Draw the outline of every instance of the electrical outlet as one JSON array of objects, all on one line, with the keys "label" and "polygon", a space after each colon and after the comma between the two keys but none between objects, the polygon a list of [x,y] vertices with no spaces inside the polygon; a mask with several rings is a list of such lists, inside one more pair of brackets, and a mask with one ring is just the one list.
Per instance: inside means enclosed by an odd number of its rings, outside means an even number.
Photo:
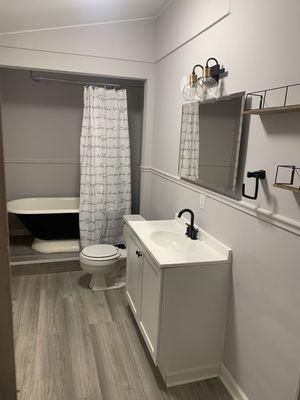
[{"label": "electrical outlet", "polygon": [[200,208],[204,210],[205,209],[206,197],[204,194],[200,194]]}]

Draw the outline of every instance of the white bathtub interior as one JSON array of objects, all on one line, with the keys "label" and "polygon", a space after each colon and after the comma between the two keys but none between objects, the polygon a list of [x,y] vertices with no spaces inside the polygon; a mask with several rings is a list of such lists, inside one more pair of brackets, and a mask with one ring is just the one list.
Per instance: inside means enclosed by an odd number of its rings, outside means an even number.
[{"label": "white bathtub interior", "polygon": [[7,210],[9,213],[20,214],[48,214],[71,213],[79,213],[79,197],[57,197],[53,198],[49,197],[41,198],[27,198],[12,200],[7,203]]}]

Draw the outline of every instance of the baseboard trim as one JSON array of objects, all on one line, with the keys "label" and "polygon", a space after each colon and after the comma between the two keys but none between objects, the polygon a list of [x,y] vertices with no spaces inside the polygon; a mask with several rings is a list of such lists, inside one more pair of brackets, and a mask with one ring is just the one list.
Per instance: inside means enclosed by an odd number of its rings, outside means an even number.
[{"label": "baseboard trim", "polygon": [[80,160],[78,159],[29,159],[23,158],[25,159],[6,159],[3,164],[30,164],[28,165],[35,164],[40,164],[38,165],[44,164],[48,165],[49,164],[80,164]]},{"label": "baseboard trim", "polygon": [[37,264],[45,264],[58,263],[72,261],[78,261],[79,259],[79,254],[78,256],[70,257],[59,257],[51,259],[52,258],[46,259],[24,260],[22,261],[12,261],[10,262],[10,266],[30,265]]},{"label": "baseboard trim", "polygon": [[164,376],[164,379],[167,386],[168,387],[195,382],[211,378],[218,377],[219,373],[219,364],[215,365],[204,367],[184,370],[176,372],[169,373]]},{"label": "baseboard trim", "polygon": [[219,376],[222,382],[230,394],[233,399],[234,400],[250,400],[246,395],[230,373],[224,365],[225,364],[221,364],[220,370],[219,372]]},{"label": "baseboard trim", "polygon": [[204,194],[208,197],[228,206],[236,209],[258,219],[294,234],[300,237],[300,222],[279,214],[273,214],[271,211],[243,201],[238,201],[222,195],[180,179],[180,177],[164,172],[153,167],[149,167],[141,166],[141,171],[144,173],[150,173],[175,184],[195,192]]},{"label": "baseboard trim", "polygon": [[13,276],[39,275],[46,274],[67,272],[80,271],[81,269],[80,265],[77,258],[77,260],[66,260],[58,262],[59,261],[51,262],[44,262],[34,263],[28,264],[23,262],[22,264],[10,264],[11,274]]}]

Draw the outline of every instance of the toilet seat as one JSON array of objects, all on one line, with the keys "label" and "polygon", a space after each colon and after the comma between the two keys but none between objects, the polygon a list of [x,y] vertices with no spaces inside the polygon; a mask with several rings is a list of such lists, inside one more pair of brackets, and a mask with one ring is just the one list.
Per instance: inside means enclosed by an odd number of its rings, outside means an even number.
[{"label": "toilet seat", "polygon": [[119,249],[112,245],[102,244],[94,244],[96,245],[91,245],[86,247],[82,250],[80,255],[84,259],[92,261],[100,261],[98,262],[112,260],[116,259],[120,257],[120,254]]}]

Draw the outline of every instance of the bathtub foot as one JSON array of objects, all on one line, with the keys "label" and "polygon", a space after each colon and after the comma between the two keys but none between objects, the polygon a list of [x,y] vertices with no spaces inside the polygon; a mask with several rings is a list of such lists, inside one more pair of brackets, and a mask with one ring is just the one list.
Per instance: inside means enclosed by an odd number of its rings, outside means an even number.
[{"label": "bathtub foot", "polygon": [[72,252],[79,252],[80,250],[80,241],[78,240],[43,240],[35,238],[31,246],[33,250],[43,253],[51,253]]}]

